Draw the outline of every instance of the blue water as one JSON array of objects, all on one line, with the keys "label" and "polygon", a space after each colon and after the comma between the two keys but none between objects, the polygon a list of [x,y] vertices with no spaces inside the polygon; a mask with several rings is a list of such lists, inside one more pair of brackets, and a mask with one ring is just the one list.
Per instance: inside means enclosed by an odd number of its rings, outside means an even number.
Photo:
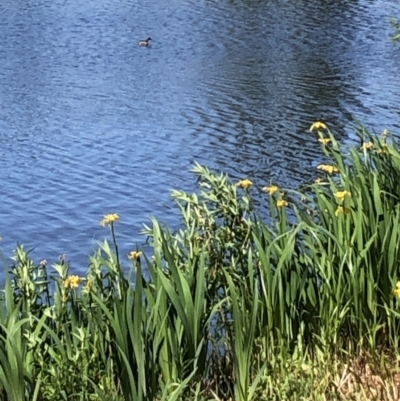
[{"label": "blue water", "polygon": [[[123,256],[145,240],[139,233],[151,214],[175,228],[179,223],[179,215],[169,196],[171,188],[190,190],[194,189],[194,177],[189,171],[194,161],[229,172],[234,180],[249,177],[258,189],[273,180],[290,187],[311,179],[322,154],[308,128],[313,121],[323,118],[345,142],[354,140],[351,127],[354,116],[377,132],[387,128],[397,136],[400,132],[400,47],[392,44],[389,17],[400,16],[399,1],[333,1],[167,0],[124,1],[108,0],[3,0],[0,6],[0,219],[1,250],[9,257],[18,241],[33,249],[35,260],[57,261],[59,254],[67,254],[75,272],[85,272],[89,255],[109,233],[98,224],[106,213],[120,213],[121,219],[116,228]],[[137,47],[137,41],[150,36],[154,39],[151,48]]]}]

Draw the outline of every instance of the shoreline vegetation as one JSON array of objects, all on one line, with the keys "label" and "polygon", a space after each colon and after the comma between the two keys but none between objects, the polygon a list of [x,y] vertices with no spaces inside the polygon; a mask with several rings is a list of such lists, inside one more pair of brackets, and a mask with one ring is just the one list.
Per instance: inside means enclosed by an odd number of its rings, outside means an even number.
[{"label": "shoreline vegetation", "polygon": [[400,23],[397,18],[392,18],[391,20],[391,24],[395,32],[392,38],[393,42],[395,43],[400,41]]},{"label": "shoreline vegetation", "polygon": [[[50,268],[45,261],[35,263],[22,246],[18,246],[13,257],[13,266],[7,267],[6,282],[0,294],[0,401],[45,400],[236,400],[373,400],[400,400],[400,153],[392,136],[387,131],[375,136],[364,127],[355,128],[361,144],[356,147],[342,147],[325,123],[317,122],[311,126],[310,138],[321,146],[327,161],[316,168],[316,181],[297,190],[280,188],[276,181],[262,187],[247,177],[233,184],[225,174],[217,174],[198,164],[192,169],[198,181],[198,192],[172,191],[172,197],[181,211],[182,227],[174,233],[154,219],[142,232],[150,238],[151,255],[135,249],[128,255],[120,255],[117,246],[119,214],[107,214],[100,223],[110,230],[110,240],[102,242],[90,261],[86,276],[71,275],[66,257]],[[267,215],[261,218],[252,194],[260,193],[269,205]]]}]

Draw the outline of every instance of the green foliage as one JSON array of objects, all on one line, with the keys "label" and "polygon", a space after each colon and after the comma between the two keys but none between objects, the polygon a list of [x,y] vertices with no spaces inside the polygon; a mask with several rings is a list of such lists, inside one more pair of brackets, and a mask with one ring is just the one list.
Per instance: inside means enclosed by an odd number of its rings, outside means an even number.
[{"label": "green foliage", "polygon": [[393,40],[394,42],[398,42],[400,39],[400,24],[398,20],[394,18],[391,19],[391,24],[395,30],[395,35],[394,33]]},{"label": "green foliage", "polygon": [[[325,125],[319,122],[314,126],[331,167],[320,168],[324,172],[319,182],[305,185],[299,190],[283,190],[275,186],[263,188],[269,193],[269,209],[256,212],[252,196],[254,184],[247,179],[233,185],[225,174],[216,174],[196,163],[194,171],[198,178],[199,192],[191,194],[173,190],[172,196],[182,213],[182,228],[173,233],[154,219],[144,229],[152,248],[150,256],[134,250],[130,255],[131,266],[123,266],[127,260],[119,254],[116,239],[117,214],[107,215],[102,223],[110,228],[111,242],[104,241],[92,257],[85,278],[71,275],[68,261],[63,258],[50,269],[45,262],[36,265],[22,246],[17,248],[0,300],[0,400],[161,400],[214,399],[218,400],[367,399],[391,400],[396,397],[400,315],[398,310],[400,293],[400,154],[394,141],[386,132],[380,137],[373,136],[362,126],[358,131],[362,148],[342,149]],[[379,368],[367,376],[362,367],[368,361]],[[377,386],[369,377],[379,377],[384,385]]]}]

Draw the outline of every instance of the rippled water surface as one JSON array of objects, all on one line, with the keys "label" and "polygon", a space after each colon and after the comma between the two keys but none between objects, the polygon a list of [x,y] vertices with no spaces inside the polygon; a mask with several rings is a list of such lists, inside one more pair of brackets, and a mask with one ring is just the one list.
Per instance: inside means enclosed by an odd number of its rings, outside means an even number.
[{"label": "rippled water surface", "polygon": [[[346,140],[352,141],[351,126],[354,116],[378,132],[386,128],[400,134],[400,47],[392,44],[389,17],[400,16],[400,3],[396,0],[366,1],[218,0],[3,0],[0,4],[0,221],[1,248],[8,257],[18,241],[35,248],[34,256],[54,262],[60,253],[67,253],[76,271],[83,271],[89,254],[108,232],[98,225],[104,214],[118,212],[121,216],[118,232],[123,252],[127,252],[143,239],[138,235],[142,225],[152,214],[172,225],[178,224],[177,213],[169,197],[171,188],[192,190],[195,181],[189,172],[194,160],[228,172],[236,179],[249,176],[259,187],[275,179],[285,185],[293,185],[311,177],[322,154],[307,130],[315,119],[324,119]],[[150,36],[154,39],[151,48],[139,48],[136,41]]]}]

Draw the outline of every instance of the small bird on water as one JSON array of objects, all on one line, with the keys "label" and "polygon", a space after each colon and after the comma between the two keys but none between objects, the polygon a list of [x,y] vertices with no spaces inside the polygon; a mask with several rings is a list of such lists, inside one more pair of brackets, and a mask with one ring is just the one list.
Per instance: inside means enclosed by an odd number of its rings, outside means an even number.
[{"label": "small bird on water", "polygon": [[139,46],[143,46],[148,47],[150,45],[149,41],[152,40],[149,36],[148,38],[144,40],[140,40],[138,43]]}]

